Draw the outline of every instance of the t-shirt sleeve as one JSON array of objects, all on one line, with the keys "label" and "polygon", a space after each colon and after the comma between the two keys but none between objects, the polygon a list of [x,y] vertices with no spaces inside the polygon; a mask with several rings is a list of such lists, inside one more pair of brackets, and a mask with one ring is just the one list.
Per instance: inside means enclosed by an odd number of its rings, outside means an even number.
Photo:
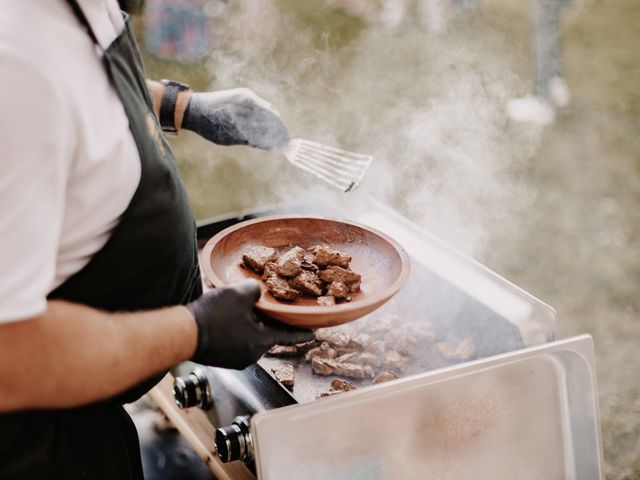
[{"label": "t-shirt sleeve", "polygon": [[64,217],[66,184],[72,160],[75,139],[72,117],[60,87],[27,60],[4,54],[0,50],[0,77],[2,81],[0,92],[0,248],[0,324],[32,317],[43,312],[46,307],[46,297],[52,285],[55,274],[57,251]]}]

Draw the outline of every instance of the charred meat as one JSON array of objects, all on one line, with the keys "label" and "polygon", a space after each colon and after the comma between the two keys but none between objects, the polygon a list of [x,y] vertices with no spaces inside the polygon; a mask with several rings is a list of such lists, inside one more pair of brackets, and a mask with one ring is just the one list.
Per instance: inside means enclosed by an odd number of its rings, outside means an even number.
[{"label": "charred meat", "polygon": [[277,258],[277,253],[275,249],[262,246],[253,246],[241,257],[244,264],[253,270],[258,273],[262,273],[266,264],[275,261]]},{"label": "charred meat", "polygon": [[437,349],[439,354],[444,358],[448,360],[467,360],[475,354],[475,345],[473,341],[469,336],[460,342],[455,348],[448,342],[441,342],[437,343]]},{"label": "charred meat", "polygon": [[338,266],[344,268],[348,268],[349,264],[351,261],[351,256],[333,249],[326,245],[317,245],[310,248],[309,250],[314,256],[313,263],[322,268],[331,265]]},{"label": "charred meat", "polygon": [[377,375],[374,379],[372,383],[377,384],[397,379],[398,378],[397,374],[391,371],[383,371]]},{"label": "charred meat", "polygon": [[304,254],[304,250],[300,247],[296,246],[281,255],[276,262],[276,271],[280,276],[289,278],[295,276],[300,272]]},{"label": "charred meat", "polygon": [[323,359],[315,356],[312,360],[312,368],[315,373],[326,376],[331,375],[338,375],[356,379],[371,378],[375,377],[375,370],[373,367],[366,365],[361,365],[350,363],[341,363],[331,359]]},{"label": "charred meat", "polygon": [[291,287],[306,295],[318,297],[322,295],[322,282],[316,273],[304,269],[289,281]]},{"label": "charred meat", "polygon": [[284,361],[282,364],[277,367],[272,369],[273,374],[278,381],[289,390],[293,391],[295,380],[295,370],[293,365]]},{"label": "charred meat", "polygon": [[305,355],[304,359],[308,362],[312,361],[312,359],[318,357],[318,358],[333,359],[337,357],[337,353],[335,349],[330,346],[328,342],[322,342],[320,346],[310,349]]},{"label": "charred meat", "polygon": [[347,285],[352,293],[360,290],[361,275],[345,268],[338,266],[330,266],[319,272],[320,278],[327,283],[337,282],[341,282]]},{"label": "charred meat", "polygon": [[340,281],[331,282],[327,288],[327,295],[332,296],[337,299],[341,299],[350,300],[350,290],[348,286],[344,283]]},{"label": "charred meat", "polygon": [[292,288],[286,280],[277,274],[276,269],[276,265],[271,262],[266,264],[264,268],[263,279],[268,290],[275,298],[282,300],[290,301],[294,299],[298,296],[298,291]]}]

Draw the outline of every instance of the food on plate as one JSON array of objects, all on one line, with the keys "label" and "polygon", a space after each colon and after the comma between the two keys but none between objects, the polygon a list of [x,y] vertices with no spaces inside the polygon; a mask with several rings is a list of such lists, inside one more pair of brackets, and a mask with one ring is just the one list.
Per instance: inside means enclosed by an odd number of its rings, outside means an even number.
[{"label": "food on plate", "polygon": [[265,265],[262,279],[270,292],[276,299],[290,301],[294,299],[298,296],[298,291],[292,288],[286,280],[277,273],[275,263],[271,262]]},{"label": "food on plate", "polygon": [[471,337],[466,337],[454,348],[450,343],[445,341],[437,343],[437,349],[439,354],[444,358],[448,360],[466,360],[472,357],[475,353],[475,345]]},{"label": "food on plate", "polygon": [[350,292],[356,292],[360,290],[361,277],[359,274],[348,269],[338,266],[333,266],[333,265],[319,271],[319,275],[322,280],[328,283],[337,282],[341,282],[345,284],[349,287]]},{"label": "food on plate", "polygon": [[298,274],[289,281],[290,286],[303,294],[317,297],[322,296],[322,282],[316,273],[306,270],[301,270]]},{"label": "food on plate", "polygon": [[313,256],[312,264],[313,262],[319,267],[326,267],[330,265],[336,265],[347,269],[352,259],[351,256],[345,254],[336,250],[332,250],[328,245],[318,245],[313,247],[308,250]]},{"label": "food on plate", "polygon": [[280,255],[276,262],[276,272],[283,277],[293,277],[300,273],[304,254],[304,250],[300,247],[295,247]]},{"label": "food on plate", "polygon": [[270,262],[274,262],[277,258],[277,253],[275,249],[262,246],[253,246],[246,251],[242,257],[242,262],[257,273],[262,273],[266,264]]},{"label": "food on plate", "polygon": [[318,305],[323,306],[332,306],[336,304],[335,297],[326,295],[328,296],[318,296],[317,301]]},{"label": "food on plate", "polygon": [[360,290],[361,280],[361,275],[353,271],[349,267],[352,257],[342,252],[333,249],[326,245],[315,245],[305,250],[299,246],[295,246],[279,254],[276,249],[263,246],[251,246],[242,256],[242,263],[257,273],[262,273],[262,279],[271,295],[281,301],[292,301],[301,296],[315,297],[318,305],[323,306],[333,306],[339,301],[352,301],[351,294]]},{"label": "food on plate", "polygon": [[276,379],[284,386],[291,391],[293,391],[295,380],[295,367],[290,363],[284,362],[277,367],[271,369]]}]

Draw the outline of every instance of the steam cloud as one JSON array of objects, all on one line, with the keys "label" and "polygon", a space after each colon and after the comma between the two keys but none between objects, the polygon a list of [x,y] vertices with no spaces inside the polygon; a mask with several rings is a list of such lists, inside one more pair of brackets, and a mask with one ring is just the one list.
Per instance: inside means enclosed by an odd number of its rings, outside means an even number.
[{"label": "steam cloud", "polygon": [[359,201],[364,195],[372,194],[466,253],[481,259],[491,231],[516,228],[518,215],[527,213],[536,193],[518,178],[541,139],[539,130],[510,124],[503,109],[507,100],[523,92],[523,84],[512,72],[507,58],[500,57],[505,35],[482,24],[482,20],[456,19],[447,31],[432,36],[414,24],[393,32],[378,25],[359,25],[355,20],[349,29],[319,29],[316,22],[305,22],[307,12],[279,10],[273,1],[237,2],[219,18],[217,45],[207,63],[215,78],[212,88],[250,87],[276,106],[294,135],[373,155],[375,160],[359,190],[346,196],[329,190],[309,176],[286,164],[277,154],[232,149],[232,160],[219,162],[219,150],[213,174],[234,165],[245,179],[253,200],[264,203],[293,199],[312,190],[334,196],[342,203]]}]

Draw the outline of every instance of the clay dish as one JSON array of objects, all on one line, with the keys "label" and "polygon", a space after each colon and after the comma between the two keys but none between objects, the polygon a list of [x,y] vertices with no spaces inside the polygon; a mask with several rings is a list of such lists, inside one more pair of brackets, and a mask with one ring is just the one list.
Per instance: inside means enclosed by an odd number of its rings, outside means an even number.
[{"label": "clay dish", "polygon": [[[312,328],[333,326],[355,320],[377,309],[389,300],[406,283],[410,269],[410,261],[404,249],[387,235],[360,224],[330,218],[286,215],[260,218],[239,223],[220,232],[209,240],[203,249],[201,263],[206,279],[215,287],[237,282],[247,278],[260,280],[263,292],[255,307],[270,317],[291,325]],[[272,297],[256,273],[242,265],[242,254],[252,246],[267,246],[283,251],[294,246],[309,247],[317,244],[326,244],[352,256],[351,268],[362,276],[361,291],[354,294],[352,301],[339,303],[334,306],[318,306],[314,297],[300,297],[292,302],[283,302]]]}]

